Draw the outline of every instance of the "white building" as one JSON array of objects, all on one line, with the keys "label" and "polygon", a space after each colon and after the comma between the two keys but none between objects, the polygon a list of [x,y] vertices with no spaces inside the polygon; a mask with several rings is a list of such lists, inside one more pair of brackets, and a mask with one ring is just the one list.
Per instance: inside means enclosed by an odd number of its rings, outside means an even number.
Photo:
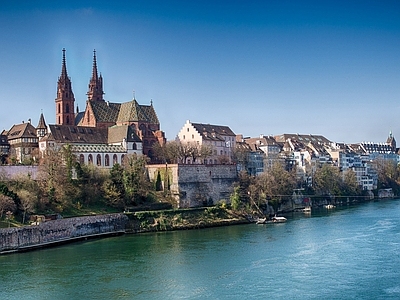
[{"label": "white building", "polygon": [[[236,135],[228,126],[214,125],[198,123],[192,123],[188,120],[187,120],[177,137],[181,143],[194,143],[199,145],[210,146],[213,154],[206,158],[202,159],[201,163],[210,164],[231,163],[233,152],[236,146]],[[187,161],[187,163],[192,163],[191,161]]]}]

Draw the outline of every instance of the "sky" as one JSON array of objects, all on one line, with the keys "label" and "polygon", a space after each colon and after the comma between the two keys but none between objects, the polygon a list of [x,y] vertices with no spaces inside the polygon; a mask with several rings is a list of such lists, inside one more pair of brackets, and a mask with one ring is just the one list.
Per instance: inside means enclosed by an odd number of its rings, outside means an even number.
[{"label": "sky", "polygon": [[247,137],[293,133],[322,135],[335,142],[355,143],[362,142],[385,142],[390,131],[400,142],[400,1],[309,1],[269,0],[261,1],[176,0],[110,1],[36,1],[0,0],[0,132],[29,119],[36,127],[42,111],[48,124],[55,124],[55,102],[58,77],[61,73],[62,49],[66,49],[67,70],[72,82],[76,105],[83,112],[87,98],[88,84],[91,76],[94,48],[96,52],[98,70],[103,76],[104,97],[107,101],[121,103],[136,99],[140,104],[148,105],[152,102],[167,140],[173,140],[188,119],[192,122],[228,126],[236,133]]}]

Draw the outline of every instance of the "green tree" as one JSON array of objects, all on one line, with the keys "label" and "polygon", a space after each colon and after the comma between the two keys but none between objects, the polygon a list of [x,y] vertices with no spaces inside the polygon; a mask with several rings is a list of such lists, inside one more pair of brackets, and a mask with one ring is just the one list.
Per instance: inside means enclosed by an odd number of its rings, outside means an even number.
[{"label": "green tree", "polygon": [[127,205],[136,204],[143,202],[147,197],[151,186],[146,167],[147,160],[145,156],[129,155],[125,157],[123,164],[124,171],[123,174],[123,181],[125,193],[125,199]]},{"label": "green tree", "polygon": [[258,196],[261,202],[268,200],[269,205],[270,203],[273,208],[276,213],[277,212],[282,203],[290,200],[293,194],[293,190],[296,186],[296,179],[294,171],[287,171],[281,163],[275,163],[271,168],[271,169],[265,172],[256,178],[255,187],[253,187]]},{"label": "green tree", "polygon": [[338,168],[329,164],[323,164],[319,169],[318,167],[314,175],[314,189],[317,194],[323,196],[337,196],[341,195],[342,182],[342,178]]},{"label": "green tree", "polygon": [[342,195],[347,196],[355,196],[360,194],[361,193],[361,189],[357,182],[356,174],[353,170],[349,170],[345,172],[344,173],[343,180],[343,184]]}]

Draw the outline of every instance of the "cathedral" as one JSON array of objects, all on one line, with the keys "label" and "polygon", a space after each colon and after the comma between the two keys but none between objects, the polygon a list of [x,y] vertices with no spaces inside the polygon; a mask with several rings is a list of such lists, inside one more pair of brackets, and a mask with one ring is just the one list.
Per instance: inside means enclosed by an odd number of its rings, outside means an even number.
[{"label": "cathedral", "polygon": [[118,103],[104,100],[103,81],[102,75],[98,73],[96,51],[93,52],[93,60],[92,75],[88,87],[86,106],[84,112],[79,112],[77,106],[75,110],[75,98],[70,77],[68,76],[66,62],[66,50],[63,48],[61,73],[57,85],[57,96],[55,100],[56,108],[56,125],[49,125],[49,131],[40,140],[39,145],[41,152],[53,145],[70,144],[75,151],[77,156],[82,163],[94,163],[100,166],[111,167],[112,163],[121,162],[125,154],[137,153],[146,155],[153,161],[153,145],[156,143],[165,144],[165,134],[160,129],[160,124],[152,102],[148,105],[141,105],[134,99],[128,102]]}]

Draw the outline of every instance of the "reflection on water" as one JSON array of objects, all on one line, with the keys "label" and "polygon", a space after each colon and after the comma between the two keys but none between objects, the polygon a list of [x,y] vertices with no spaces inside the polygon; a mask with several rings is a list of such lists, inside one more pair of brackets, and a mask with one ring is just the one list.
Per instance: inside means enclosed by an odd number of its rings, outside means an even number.
[{"label": "reflection on water", "polygon": [[339,207],[331,211],[314,210],[309,218],[300,213],[287,216],[289,222],[282,224],[257,225],[253,224],[197,230],[121,236],[73,244],[26,253],[0,256],[0,299],[184,299],[238,299],[260,297],[269,297],[293,299],[400,299],[400,201],[373,202],[355,207],[343,209]]}]

